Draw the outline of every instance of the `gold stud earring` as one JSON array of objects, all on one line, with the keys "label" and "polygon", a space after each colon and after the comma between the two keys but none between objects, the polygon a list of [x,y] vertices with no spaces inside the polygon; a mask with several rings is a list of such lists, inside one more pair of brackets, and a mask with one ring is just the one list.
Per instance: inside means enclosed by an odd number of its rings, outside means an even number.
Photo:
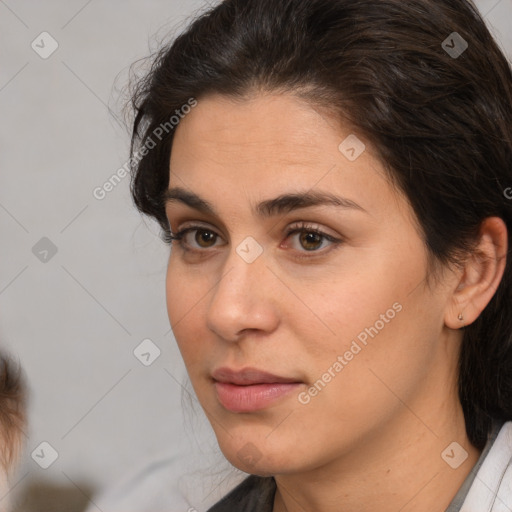
[{"label": "gold stud earring", "polygon": [[463,321],[464,319],[463,314],[461,313],[458,314],[458,319],[459,321]]}]

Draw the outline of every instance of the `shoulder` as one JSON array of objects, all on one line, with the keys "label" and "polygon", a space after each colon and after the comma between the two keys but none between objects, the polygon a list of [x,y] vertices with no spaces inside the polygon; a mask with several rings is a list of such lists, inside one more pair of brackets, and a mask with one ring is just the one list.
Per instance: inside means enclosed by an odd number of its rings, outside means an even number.
[{"label": "shoulder", "polygon": [[210,512],[272,512],[273,503],[276,487],[275,480],[271,477],[263,477],[251,475],[244,480],[220,501],[207,511]]},{"label": "shoulder", "polygon": [[512,509],[512,421],[507,421],[501,428],[496,439],[482,464],[468,493],[460,512],[471,512],[475,510],[485,510],[491,512],[499,512]]}]

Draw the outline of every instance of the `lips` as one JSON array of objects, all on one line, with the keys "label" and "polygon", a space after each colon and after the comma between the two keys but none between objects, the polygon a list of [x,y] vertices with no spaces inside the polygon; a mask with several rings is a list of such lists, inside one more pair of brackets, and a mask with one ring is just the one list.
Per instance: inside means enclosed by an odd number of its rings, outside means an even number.
[{"label": "lips", "polygon": [[215,381],[243,386],[258,384],[281,383],[297,383],[301,381],[293,378],[288,378],[279,376],[253,368],[247,368],[237,371],[225,367],[215,370],[212,374],[212,376]]},{"label": "lips", "polygon": [[253,368],[247,368],[237,371],[227,368],[219,368],[212,373],[213,379],[218,401],[226,410],[236,413],[247,413],[265,409],[280,399],[290,396],[292,392],[297,390],[303,383],[293,378],[279,376]]}]

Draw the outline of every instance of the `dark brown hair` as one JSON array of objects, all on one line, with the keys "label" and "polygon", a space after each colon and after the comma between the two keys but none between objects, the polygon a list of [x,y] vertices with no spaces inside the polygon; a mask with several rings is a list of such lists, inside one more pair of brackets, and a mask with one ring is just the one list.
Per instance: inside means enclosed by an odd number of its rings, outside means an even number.
[{"label": "dark brown hair", "polygon": [[[134,158],[158,128],[193,97],[197,100],[214,93],[243,100],[256,90],[294,93],[314,105],[319,105],[346,122],[369,141],[384,164],[391,183],[406,195],[415,212],[430,259],[439,264],[459,264],[474,246],[481,222],[488,216],[500,216],[512,233],[512,204],[503,191],[512,184],[512,75],[510,66],[473,5],[465,0],[225,0],[195,19],[183,33],[156,54],[150,72],[137,83],[132,102],[135,115],[132,137],[132,195],[138,210],[157,219],[164,233],[170,233],[161,196],[169,183],[169,162],[174,130],[170,130],[142,159]],[[472,443],[482,449],[493,419],[512,420],[512,267],[507,263],[504,277],[494,297],[477,320],[465,328],[460,360],[459,393],[465,416],[467,433]]]},{"label": "dark brown hair", "polygon": [[23,437],[23,429],[26,424],[26,411],[27,393],[25,381],[19,364],[15,364],[11,358],[0,351],[0,464],[5,471],[10,471],[15,465],[22,447]]}]

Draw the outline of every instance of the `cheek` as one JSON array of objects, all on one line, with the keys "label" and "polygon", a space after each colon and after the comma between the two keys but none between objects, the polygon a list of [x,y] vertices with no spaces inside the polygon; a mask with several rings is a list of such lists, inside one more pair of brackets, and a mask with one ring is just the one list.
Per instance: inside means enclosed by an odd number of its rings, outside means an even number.
[{"label": "cheek", "polygon": [[201,353],[200,346],[205,338],[201,333],[201,320],[204,316],[204,305],[208,291],[208,287],[203,286],[200,281],[187,278],[183,270],[177,265],[169,264],[166,279],[166,294],[167,310],[171,328],[187,368],[193,363],[194,359],[199,357]]},{"label": "cheek", "polygon": [[[428,300],[421,301],[402,295],[398,300],[392,303],[394,296],[386,297],[369,305],[363,316],[355,317],[345,323],[347,335],[343,335],[338,338],[336,349],[328,360],[323,360],[322,368],[317,367],[317,379],[321,379],[320,386],[326,381],[330,381],[321,392],[326,410],[336,411],[337,418],[346,424],[353,424],[354,428],[362,428],[365,423],[379,424],[385,417],[389,417],[401,407],[401,403],[411,403],[415,395],[433,373],[436,366],[435,346],[439,335],[437,331],[435,312],[423,313],[422,322],[418,322],[418,301],[428,308]],[[337,376],[333,378],[329,375],[329,371]]]},{"label": "cheek", "polygon": [[198,314],[199,307],[208,294],[211,285],[208,279],[202,275],[195,269],[181,263],[179,253],[170,256],[167,269],[166,280],[166,294],[167,308],[171,325],[180,325],[191,316]]},{"label": "cheek", "polygon": [[401,283],[387,265],[387,272],[381,272],[380,266],[386,264],[382,262],[372,266],[368,264],[363,270],[354,265],[349,267],[351,271],[341,272],[337,275],[333,274],[319,285],[295,283],[294,291],[298,297],[303,298],[303,304],[296,303],[293,308],[288,308],[289,326],[294,326],[295,336],[303,340],[304,346],[310,355],[324,364],[326,360],[334,362],[337,356],[349,351],[353,341],[357,340],[362,347],[375,337],[381,337],[381,333],[389,331],[391,325],[402,321],[403,298],[408,283]]},{"label": "cheek", "polygon": [[[333,279],[324,286],[324,293],[309,294],[309,305],[316,316],[295,313],[295,336],[302,340],[309,366],[309,382],[316,389],[311,389],[311,401],[330,402],[330,410],[337,410],[341,416],[351,415],[350,411],[361,410],[361,417],[368,415],[364,411],[372,411],[376,401],[390,407],[396,401],[383,382],[387,382],[396,387],[396,391],[407,393],[416,380],[421,379],[432,357],[430,348],[438,334],[436,328],[438,322],[435,301],[422,286],[418,287],[424,277],[425,269],[420,246],[417,257],[406,259],[400,254],[394,254],[386,261],[381,255],[373,260],[365,259],[364,269],[356,263],[350,267],[352,271],[343,275],[341,279]],[[307,297],[305,288],[297,292]]]},{"label": "cheek", "polygon": [[[324,435],[318,437],[344,440],[350,443],[353,437],[378,428],[404,409],[402,402],[410,403],[410,398],[418,387],[428,376],[428,343],[415,337],[419,332],[411,328],[411,319],[404,308],[386,323],[377,316],[370,314],[368,323],[364,318],[348,319],[344,322],[347,334],[343,334],[327,343],[327,339],[316,338],[320,343],[309,355],[309,386],[298,399],[298,412],[305,431],[316,431],[321,423]],[[322,439],[314,439],[318,450],[324,450]],[[380,314],[381,308],[372,306],[372,311]]]}]

